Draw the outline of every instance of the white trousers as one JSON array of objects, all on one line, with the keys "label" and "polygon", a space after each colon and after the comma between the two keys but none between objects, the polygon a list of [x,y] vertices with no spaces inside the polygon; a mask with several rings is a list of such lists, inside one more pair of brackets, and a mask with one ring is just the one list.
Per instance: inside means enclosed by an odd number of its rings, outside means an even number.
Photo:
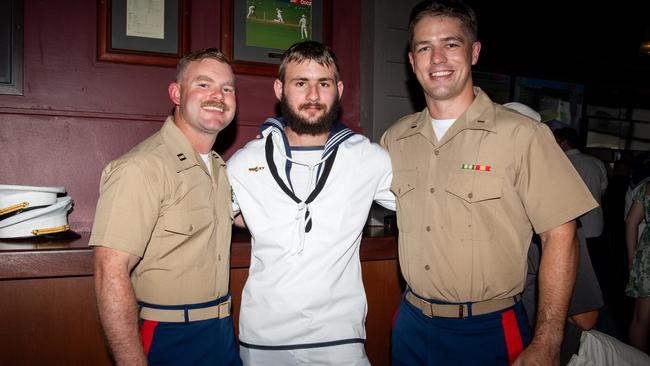
[{"label": "white trousers", "polygon": [[595,330],[591,330],[582,332],[578,354],[573,356],[567,366],[633,366],[650,365],[650,357],[646,354],[624,343],[613,337]]},{"label": "white trousers", "polygon": [[304,365],[317,366],[369,366],[370,364],[365,352],[364,345],[360,343],[347,344],[334,346],[292,350],[265,350],[253,349],[240,346],[240,356],[244,366],[300,366]]}]

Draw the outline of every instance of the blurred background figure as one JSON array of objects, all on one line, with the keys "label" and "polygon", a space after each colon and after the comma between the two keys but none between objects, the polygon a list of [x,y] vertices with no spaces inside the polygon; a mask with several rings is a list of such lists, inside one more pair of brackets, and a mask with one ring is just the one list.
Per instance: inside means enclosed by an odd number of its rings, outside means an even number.
[{"label": "blurred background figure", "polygon": [[[576,234],[579,245],[579,260],[575,283],[567,314],[567,320],[560,352],[560,365],[580,366],[585,365],[641,365],[650,364],[650,358],[646,355],[621,342],[612,336],[593,329],[597,324],[599,317],[599,310],[604,304],[602,291],[594,271],[587,247],[584,227],[578,227]],[[537,290],[541,248],[539,237],[534,235],[528,253],[528,265],[526,281],[522,299],[528,315],[530,326],[535,326],[538,301]],[[512,102],[503,105],[538,121],[542,120],[541,115],[526,105],[516,102]],[[569,128],[562,124],[558,129]]]},{"label": "blurred background figure", "polygon": [[626,288],[626,295],[635,298],[634,312],[630,325],[629,335],[631,344],[641,350],[647,351],[648,332],[650,328],[650,231],[646,225],[643,230],[642,234],[638,236],[639,224],[643,221],[647,221],[650,214],[650,207],[649,196],[650,192],[649,183],[643,183],[635,192],[632,204],[625,220],[626,228],[626,240],[628,252],[628,261],[630,269],[630,275],[628,284]]},{"label": "blurred background figure", "polygon": [[568,158],[587,186],[595,200],[598,202],[599,206],[579,218],[587,241],[587,245],[592,256],[602,253],[603,244],[601,239],[604,223],[602,205],[602,197],[608,185],[607,171],[602,161],[595,157],[579,150],[580,142],[578,134],[576,130],[570,127],[566,127],[553,130],[556,140]]}]

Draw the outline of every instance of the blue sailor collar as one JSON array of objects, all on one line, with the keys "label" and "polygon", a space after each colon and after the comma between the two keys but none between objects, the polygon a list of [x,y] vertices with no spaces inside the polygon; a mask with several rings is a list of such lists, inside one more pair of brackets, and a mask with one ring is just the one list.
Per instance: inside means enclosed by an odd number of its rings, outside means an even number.
[{"label": "blue sailor collar", "polygon": [[[332,150],[334,148],[347,139],[355,134],[352,130],[347,127],[341,122],[337,121],[330,130],[329,134],[322,156],[324,157],[328,155]],[[273,130],[279,131],[283,139],[286,155],[291,157],[291,151],[285,131],[286,123],[282,117],[278,117],[276,118],[269,118],[261,125],[260,130],[262,136],[265,136]]]},{"label": "blue sailor collar", "polygon": [[[352,130],[347,127],[341,122],[337,121],[330,130],[329,135],[322,154],[321,157],[323,159],[329,155],[333,150],[343,142],[355,134]],[[268,118],[260,127],[261,135],[265,138],[274,131],[278,132],[282,137],[284,148],[284,154],[291,159],[291,150],[285,130],[286,123],[282,117],[278,117],[276,118]],[[292,165],[291,161],[287,159],[285,163],[285,174],[293,191],[293,187],[290,178],[290,173]],[[322,164],[318,169],[317,177],[320,177]]]}]

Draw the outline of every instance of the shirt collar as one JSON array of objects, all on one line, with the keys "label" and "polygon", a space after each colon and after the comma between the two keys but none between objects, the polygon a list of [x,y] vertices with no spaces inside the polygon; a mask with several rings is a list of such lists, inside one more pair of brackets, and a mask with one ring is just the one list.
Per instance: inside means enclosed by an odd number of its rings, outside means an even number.
[{"label": "shirt collar", "polygon": [[[474,87],[474,92],[475,96],[474,100],[467,110],[454,122],[443,138],[444,141],[462,130],[467,129],[473,129],[484,130],[496,133],[495,118],[495,106],[487,95],[479,87]],[[416,117],[402,134],[397,138],[400,139],[412,136],[416,134],[421,134],[428,138],[432,138],[432,128],[429,128],[432,119],[426,107]]]},{"label": "shirt collar", "polygon": [[[173,116],[168,116],[161,130],[162,137],[168,150],[174,157],[176,164],[176,171],[180,172],[197,165],[202,167],[201,158],[182,131],[175,125]],[[210,154],[216,158],[217,163],[221,166],[225,166],[225,163],[218,154],[211,150]]]}]

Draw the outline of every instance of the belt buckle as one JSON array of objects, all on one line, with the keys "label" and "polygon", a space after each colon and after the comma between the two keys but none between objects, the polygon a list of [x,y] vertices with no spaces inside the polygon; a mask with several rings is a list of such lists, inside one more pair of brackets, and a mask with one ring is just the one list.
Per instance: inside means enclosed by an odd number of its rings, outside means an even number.
[{"label": "belt buckle", "polygon": [[230,308],[231,300],[228,300],[223,302],[218,305],[218,318],[221,319],[227,318],[230,314]]},{"label": "belt buckle", "polygon": [[434,312],[434,308],[433,304],[430,303],[421,299],[417,299],[424,305],[421,309],[421,311],[423,314],[429,318],[433,318],[435,316]]}]

